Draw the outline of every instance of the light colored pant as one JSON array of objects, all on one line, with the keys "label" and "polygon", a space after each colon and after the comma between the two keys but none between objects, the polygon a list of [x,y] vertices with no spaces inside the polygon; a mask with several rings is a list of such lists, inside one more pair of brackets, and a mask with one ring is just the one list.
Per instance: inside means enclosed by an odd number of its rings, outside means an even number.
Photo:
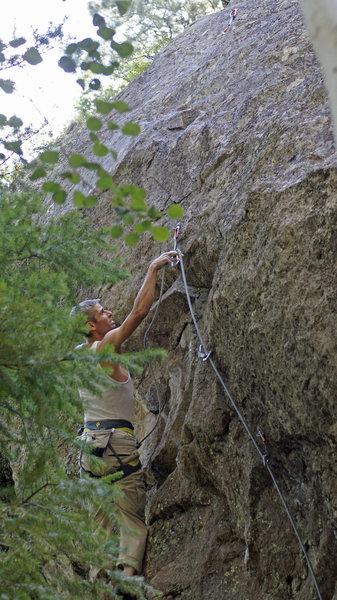
[{"label": "light colored pant", "polygon": [[[147,528],[145,524],[145,483],[142,471],[138,470],[113,484],[118,486],[123,494],[114,502],[121,522],[120,531],[120,549],[117,566],[121,567],[125,565],[133,566],[139,575],[141,572],[147,537]],[[109,441],[114,450],[123,460],[128,456],[134,455],[136,451],[136,441],[134,436],[130,431],[115,430],[110,436]],[[102,456],[106,467],[99,470],[100,477],[114,472],[120,467],[118,461],[107,446]],[[104,519],[101,523],[106,530],[109,537],[112,533],[112,525]],[[86,470],[90,471],[90,464],[87,457],[82,457],[82,467]]]}]

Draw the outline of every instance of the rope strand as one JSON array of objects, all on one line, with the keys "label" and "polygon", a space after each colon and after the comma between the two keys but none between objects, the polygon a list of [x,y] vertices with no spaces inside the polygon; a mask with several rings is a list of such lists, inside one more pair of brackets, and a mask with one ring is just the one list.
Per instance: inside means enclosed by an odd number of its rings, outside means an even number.
[{"label": "rope strand", "polygon": [[[157,397],[158,403],[158,415],[154,425],[150,431],[136,444],[138,449],[143,443],[154,431],[158,425],[161,417],[162,411],[166,403],[162,404],[158,385],[157,381],[152,365],[151,361],[148,361],[149,369],[153,379]],[[145,332],[144,336],[143,345],[145,351],[147,348],[147,344],[148,336],[153,325],[156,319],[159,308],[161,303],[163,292],[165,276],[165,269],[164,267],[162,274],[160,290],[158,301],[152,318],[150,323]]]},{"label": "rope strand", "polygon": [[[242,414],[236,404],[223,380],[212,358],[210,356],[208,359],[217,377],[221,384],[226,395],[230,401],[241,422],[250,438],[264,465],[267,469],[277,491],[293,529],[298,540],[306,561],[314,583],[319,600],[323,600],[319,588],[315,574],[310,560],[288,506],[281,491],[268,461],[268,457],[261,451],[253,435]],[[189,308],[196,331],[203,349],[206,355],[211,353],[207,349],[201,334],[193,309],[189,293],[183,262],[183,256],[178,247],[177,252],[179,256],[183,281],[188,304]]]},{"label": "rope strand", "polygon": [[[175,232],[175,237],[174,250],[178,253],[179,260],[176,264],[180,263],[182,278],[189,309],[200,344],[202,351],[198,354],[205,360],[209,361],[222,387],[243,426],[246,431],[271,478],[291,524],[307,563],[310,573],[312,577],[319,600],[323,600],[311,562],[288,506],[269,463],[269,459],[266,451],[262,452],[244,417],[236,404],[214,362],[210,356],[212,352],[207,349],[198,324],[192,305],[185,273],[183,259],[183,255],[177,245],[180,225],[178,225]],[[155,423],[151,430],[138,442],[137,447],[140,447],[143,442],[151,435],[158,425],[164,406],[161,401],[158,385],[151,362],[149,361],[149,368],[154,381],[158,402],[159,412]],[[165,271],[163,271],[159,297],[155,311],[151,321],[144,335],[144,349],[147,349],[147,339],[150,331],[155,321],[162,298],[164,285]],[[259,434],[263,441],[266,449],[266,442],[263,435],[260,431]]]}]

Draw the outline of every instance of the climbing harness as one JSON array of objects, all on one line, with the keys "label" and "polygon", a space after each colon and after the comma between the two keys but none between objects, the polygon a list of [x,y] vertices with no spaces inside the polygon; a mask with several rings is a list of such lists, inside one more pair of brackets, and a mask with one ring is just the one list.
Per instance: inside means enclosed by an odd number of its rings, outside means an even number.
[{"label": "climbing harness", "polygon": [[236,9],[232,9],[230,13],[230,19],[228,24],[224,30],[221,32],[224,34],[226,33],[232,24],[232,23],[236,17],[238,13],[238,10]]},{"label": "climbing harness", "polygon": [[[140,463],[138,452],[134,452],[133,454],[126,457],[121,457],[114,449],[110,441],[110,436],[116,431],[123,431],[133,436],[134,427],[129,421],[121,420],[110,420],[92,421],[85,422],[78,431],[78,435],[90,432],[91,442],[95,444],[97,436],[97,432],[101,432],[105,440],[103,444],[93,448],[90,453],[95,456],[102,458],[105,451],[108,447],[116,459],[119,465],[115,472],[120,472],[121,476],[118,481],[141,469],[141,461]],[[102,475],[96,475],[83,467],[82,462],[83,450],[81,450],[79,461],[81,474],[86,473],[91,477],[100,478]]]}]

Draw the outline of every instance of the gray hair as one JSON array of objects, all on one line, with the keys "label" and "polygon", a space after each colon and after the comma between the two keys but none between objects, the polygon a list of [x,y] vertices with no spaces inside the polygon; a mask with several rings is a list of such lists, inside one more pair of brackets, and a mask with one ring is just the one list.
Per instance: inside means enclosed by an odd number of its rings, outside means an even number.
[{"label": "gray hair", "polygon": [[77,305],[76,305],[71,309],[70,316],[73,317],[80,316],[78,315],[83,314],[87,315],[88,319],[93,320],[94,320],[92,313],[93,309],[96,304],[100,303],[100,298],[95,298],[97,299],[87,299],[81,302]]}]

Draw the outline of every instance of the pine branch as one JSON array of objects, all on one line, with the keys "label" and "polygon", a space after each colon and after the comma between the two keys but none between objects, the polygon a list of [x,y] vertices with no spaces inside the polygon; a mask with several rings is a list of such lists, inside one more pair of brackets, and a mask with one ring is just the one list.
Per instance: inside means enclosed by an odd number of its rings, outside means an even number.
[{"label": "pine branch", "polygon": [[46,482],[46,483],[36,490],[25,499],[18,505],[19,507],[24,505],[28,503],[30,499],[36,495],[41,491],[47,487],[51,487],[50,486],[54,487],[58,487],[58,484],[49,482]]}]

